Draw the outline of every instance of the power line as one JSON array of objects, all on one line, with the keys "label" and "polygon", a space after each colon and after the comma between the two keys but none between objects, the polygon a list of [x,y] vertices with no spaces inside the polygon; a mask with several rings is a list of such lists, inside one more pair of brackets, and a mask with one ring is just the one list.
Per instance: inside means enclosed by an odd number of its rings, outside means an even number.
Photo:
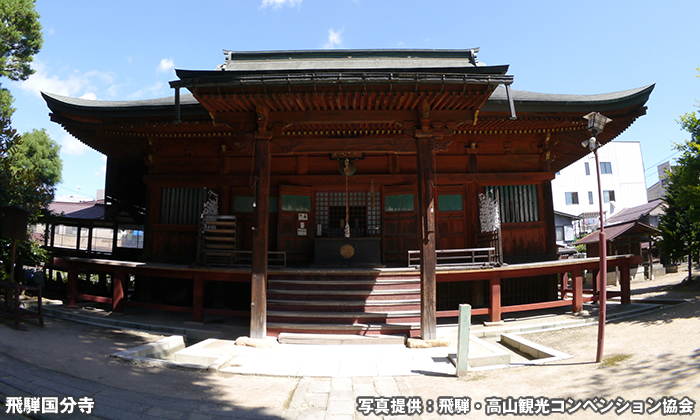
[{"label": "power line", "polygon": [[672,157],[681,152],[679,151],[677,151],[672,154],[653,165],[645,169],[645,173],[652,169],[656,169],[658,165],[667,161]]},{"label": "power line", "polygon": [[83,196],[87,198],[95,199],[97,197],[93,197],[89,195],[85,194],[81,191],[77,191],[63,186],[58,186],[55,188],[67,191],[72,193],[77,194],[80,196]]}]

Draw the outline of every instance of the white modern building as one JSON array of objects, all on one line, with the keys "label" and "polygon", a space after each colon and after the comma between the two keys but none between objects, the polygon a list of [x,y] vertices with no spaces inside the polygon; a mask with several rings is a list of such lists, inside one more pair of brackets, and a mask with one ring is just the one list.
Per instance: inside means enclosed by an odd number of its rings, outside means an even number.
[{"label": "white modern building", "polygon": [[648,188],[647,193],[647,197],[650,202],[655,200],[662,199],[666,192],[666,188],[669,182],[668,177],[668,173],[672,171],[673,169],[669,162],[665,162],[657,166],[658,175],[659,181],[653,185]]},{"label": "white modern building", "polygon": [[[638,206],[647,203],[647,190],[640,142],[613,141],[598,149],[601,172],[601,184],[603,192],[604,211],[606,219],[622,209]],[[595,230],[599,224],[599,198],[594,153],[588,155],[558,172],[552,183],[553,203],[555,212],[564,213],[581,217],[579,223],[574,225],[576,236]]]}]

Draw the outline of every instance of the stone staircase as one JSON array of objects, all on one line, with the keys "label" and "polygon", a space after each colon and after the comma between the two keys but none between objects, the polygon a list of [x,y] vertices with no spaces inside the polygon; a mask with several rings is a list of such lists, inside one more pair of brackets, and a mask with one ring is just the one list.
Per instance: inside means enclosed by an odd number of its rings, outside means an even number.
[{"label": "stone staircase", "polygon": [[282,333],[334,334],[377,335],[393,335],[418,336],[420,332],[420,274],[376,276],[349,274],[312,275],[296,275],[272,276],[268,279],[267,300],[267,327],[268,335],[278,335]]}]

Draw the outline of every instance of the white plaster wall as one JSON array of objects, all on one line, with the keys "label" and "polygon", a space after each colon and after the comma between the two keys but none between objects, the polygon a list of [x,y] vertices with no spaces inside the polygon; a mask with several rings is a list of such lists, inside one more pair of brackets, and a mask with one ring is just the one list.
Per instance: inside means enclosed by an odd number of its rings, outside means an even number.
[{"label": "white plaster wall", "polygon": [[[600,162],[611,162],[612,168],[612,174],[603,174],[601,178],[602,190],[615,190],[615,204],[613,213],[609,204],[604,204],[604,210],[608,212],[608,216],[621,210],[647,203],[647,191],[640,142],[633,142],[613,141],[600,148],[598,152]],[[560,171],[552,182],[552,187],[554,210],[565,213],[576,215],[586,212],[597,212],[599,204],[595,162],[593,152]],[[565,192],[578,192],[579,205],[567,205]],[[585,162],[589,162],[590,175],[585,175]],[[588,195],[589,191],[593,192],[593,204],[589,204]]]}]

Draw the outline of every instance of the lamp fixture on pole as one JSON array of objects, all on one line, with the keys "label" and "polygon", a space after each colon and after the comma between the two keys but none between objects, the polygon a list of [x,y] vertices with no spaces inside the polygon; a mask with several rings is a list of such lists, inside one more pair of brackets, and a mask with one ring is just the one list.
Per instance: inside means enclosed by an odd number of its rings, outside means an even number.
[{"label": "lamp fixture on pole", "polygon": [[597,364],[602,361],[604,342],[606,315],[606,305],[607,295],[606,291],[607,283],[607,248],[606,235],[604,230],[603,195],[601,181],[601,175],[598,151],[600,144],[595,137],[603,131],[605,125],[612,120],[596,112],[592,112],[582,117],[588,120],[588,129],[592,135],[591,139],[586,140],[581,143],[583,147],[588,147],[594,154],[596,167],[599,198],[599,215],[600,219],[599,242],[599,249],[600,259],[598,281],[598,300],[599,306],[598,337],[596,359]]}]

